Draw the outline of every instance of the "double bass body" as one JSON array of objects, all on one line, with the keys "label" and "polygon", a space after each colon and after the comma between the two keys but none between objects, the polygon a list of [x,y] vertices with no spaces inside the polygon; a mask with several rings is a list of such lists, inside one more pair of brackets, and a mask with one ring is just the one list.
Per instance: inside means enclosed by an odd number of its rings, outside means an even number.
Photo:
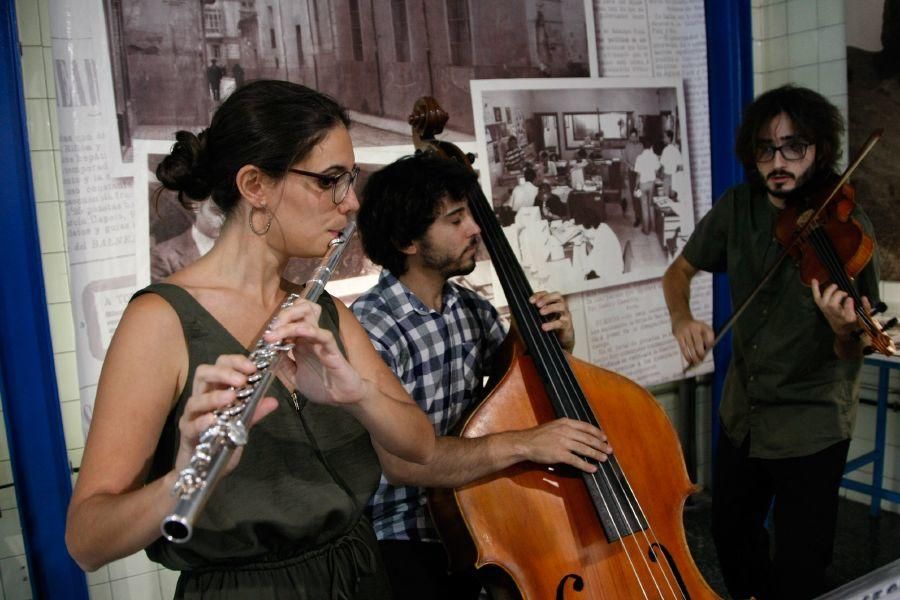
[{"label": "double bass body", "polygon": [[[476,565],[488,579],[512,596],[530,600],[561,599],[716,598],[691,558],[682,523],[684,500],[695,489],[688,477],[677,436],[667,416],[650,393],[629,379],[569,356],[570,365],[604,430],[650,527],[609,543],[602,527],[593,500],[581,476],[572,469],[523,463],[455,490],[430,490],[429,505],[454,566]],[[505,346],[506,354],[491,382],[492,391],[463,424],[461,435],[471,437],[532,427],[556,418],[532,359],[526,355],[520,338],[512,333]]]}]

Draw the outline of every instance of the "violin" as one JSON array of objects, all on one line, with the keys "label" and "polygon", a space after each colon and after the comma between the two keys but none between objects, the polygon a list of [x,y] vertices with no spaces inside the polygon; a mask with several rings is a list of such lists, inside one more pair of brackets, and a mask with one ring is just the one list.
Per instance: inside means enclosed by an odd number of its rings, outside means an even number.
[{"label": "violin", "polygon": [[801,280],[809,287],[813,278],[823,286],[835,282],[843,289],[862,270],[872,257],[874,250],[874,240],[864,232],[860,223],[851,216],[855,206],[855,193],[851,184],[843,184],[837,190],[831,202],[820,212],[815,225],[807,228],[826,196],[815,196],[807,202],[788,202],[780,212],[774,228],[774,236],[798,265]]},{"label": "violin", "polygon": [[[532,289],[487,199],[481,193],[468,201],[508,301],[514,322],[487,385],[489,393],[458,425],[458,434],[467,437],[531,428],[563,416],[603,427],[615,452],[591,474],[564,467],[521,463],[453,490],[427,490],[430,513],[449,554],[452,570],[474,566],[493,591],[502,590],[503,596],[536,600],[575,598],[695,598],[716,598],[689,554],[682,521],[683,501],[696,489],[688,478],[677,434],[664,411],[648,391],[624,377],[565,354],[556,336],[540,329],[544,319],[529,301]],[[471,166],[474,156],[463,154],[455,145],[434,139],[449,118],[432,97],[416,101],[410,120],[417,149]]]},{"label": "violin", "polygon": [[[773,234],[784,249],[758,283],[718,332],[708,350],[718,344],[758,293],[771,278],[786,258],[791,257],[796,261],[802,282],[809,287],[814,278],[823,286],[834,283],[853,300],[859,329],[854,335],[858,338],[865,335],[868,341],[863,353],[869,354],[876,351],[889,357],[897,353],[894,340],[885,332],[897,323],[896,318],[883,325],[872,317],[887,308],[882,302],[871,311],[866,308],[853,282],[854,277],[863,269],[872,257],[875,247],[874,241],[852,215],[855,205],[854,188],[848,183],[850,176],[881,137],[883,130],[879,129],[872,133],[855,158],[841,175],[825,178],[811,197],[801,202],[790,201],[781,212],[776,222]],[[690,365],[683,370],[688,370],[694,365]]]},{"label": "violin", "polygon": [[867,353],[874,351],[890,356],[896,353],[893,340],[885,333],[894,323],[883,326],[872,317],[886,306],[882,303],[872,312],[866,309],[853,280],[871,259],[875,248],[874,240],[866,234],[861,225],[852,215],[855,205],[855,189],[835,176],[828,179],[820,185],[826,193],[813,194],[806,202],[789,202],[780,213],[774,228],[774,236],[796,262],[801,280],[806,285],[810,287],[814,278],[823,287],[833,283],[853,300],[859,326],[857,337],[864,333],[868,339]]}]

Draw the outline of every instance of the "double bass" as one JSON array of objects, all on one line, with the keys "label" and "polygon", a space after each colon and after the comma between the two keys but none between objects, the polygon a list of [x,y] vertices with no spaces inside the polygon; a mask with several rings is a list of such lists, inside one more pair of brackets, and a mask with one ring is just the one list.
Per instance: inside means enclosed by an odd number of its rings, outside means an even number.
[{"label": "double bass", "polygon": [[[521,463],[453,490],[429,490],[429,507],[436,526],[449,553],[452,570],[475,566],[483,580],[506,596],[528,600],[564,599],[717,598],[692,560],[683,529],[682,514],[685,498],[697,489],[688,478],[678,437],[667,416],[649,392],[625,377],[566,355],[554,334],[541,331],[542,317],[528,300],[533,291],[486,198],[483,194],[468,200],[515,320],[486,388],[491,391],[460,424],[459,436],[473,437],[534,427],[564,416],[604,428],[614,452],[591,474],[560,466]],[[418,99],[409,119],[417,149],[472,164],[473,157],[462,154],[454,145],[434,139],[449,118],[432,97]]]}]

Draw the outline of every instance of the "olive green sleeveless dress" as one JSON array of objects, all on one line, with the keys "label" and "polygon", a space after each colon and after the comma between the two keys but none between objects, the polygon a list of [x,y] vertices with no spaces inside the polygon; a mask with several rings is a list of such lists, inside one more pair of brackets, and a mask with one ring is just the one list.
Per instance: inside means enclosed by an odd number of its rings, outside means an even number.
[{"label": "olive green sleeveless dress", "polygon": [[[220,481],[195,525],[191,540],[179,545],[160,538],[145,549],[152,560],[181,573],[176,590],[176,598],[338,600],[391,598],[370,524],[362,511],[377,485],[381,470],[367,431],[344,410],[296,400],[277,379],[268,392],[278,400],[279,408],[253,427],[238,467]],[[172,284],[154,284],[135,294],[156,293],[171,304],[180,318],[188,348],[191,375],[199,364],[213,364],[220,354],[247,354],[246,349],[185,290]],[[192,374],[166,423],[154,455],[148,482],[171,470],[179,441],[177,424],[192,389]],[[322,308],[320,325],[338,335],[338,316],[332,298],[325,293],[318,301]]]}]

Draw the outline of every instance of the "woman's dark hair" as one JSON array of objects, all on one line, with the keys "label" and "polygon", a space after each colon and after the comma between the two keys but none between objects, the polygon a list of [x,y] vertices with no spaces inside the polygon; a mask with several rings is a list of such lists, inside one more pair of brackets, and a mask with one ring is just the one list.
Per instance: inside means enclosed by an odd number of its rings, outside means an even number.
[{"label": "woman's dark hair", "polygon": [[824,97],[815,91],[805,88],[786,85],[766,92],[761,95],[745,109],[742,121],[738,131],[735,146],[737,156],[749,174],[758,175],[756,156],[758,137],[762,128],[767,126],[773,118],[783,113],[790,117],[794,127],[795,135],[810,143],[815,145],[816,160],[815,165],[818,171],[835,172],[837,163],[841,155],[840,139],[844,129],[844,120],[837,108]]},{"label": "woman's dark hair", "polygon": [[477,178],[471,169],[453,160],[420,153],[402,158],[374,173],[368,179],[361,194],[361,206],[357,218],[358,227],[364,250],[370,259],[398,276],[407,272],[406,256],[401,250],[416,240],[421,239],[438,215],[444,198],[448,196],[454,200],[475,198],[478,191]]},{"label": "woman's dark hair", "polygon": [[187,206],[193,203],[186,199],[202,200],[210,196],[226,215],[232,212],[240,197],[236,182],[237,172],[247,164],[255,165],[268,175],[277,178],[283,177],[289,167],[303,158],[337,125],[349,126],[350,121],[345,109],[330,97],[301,85],[285,81],[257,80],[243,86],[230,95],[216,110],[209,128],[196,135],[188,131],[176,132],[176,141],[170,153],[157,167],[156,176],[165,188],[178,192],[179,201]]}]

